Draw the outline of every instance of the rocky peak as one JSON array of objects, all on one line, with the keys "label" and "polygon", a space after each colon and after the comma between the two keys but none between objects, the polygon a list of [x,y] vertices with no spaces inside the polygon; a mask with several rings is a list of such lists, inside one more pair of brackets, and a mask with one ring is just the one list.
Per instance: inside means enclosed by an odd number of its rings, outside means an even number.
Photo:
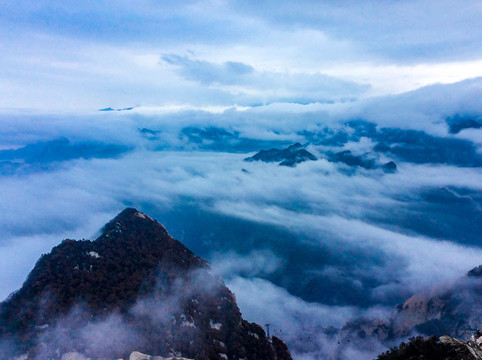
[{"label": "rocky peak", "polygon": [[135,234],[141,232],[147,232],[151,234],[156,238],[163,237],[167,239],[170,237],[165,227],[147,215],[134,208],[127,208],[106,224],[102,230],[102,235],[97,239],[100,240],[111,237],[119,237],[120,234]]},{"label": "rocky peak", "polygon": [[133,351],[167,358],[210,359],[242,359],[291,360],[285,344],[274,337],[268,340],[261,326],[243,320],[234,296],[221,279],[212,272],[207,262],[195,255],[181,243],[170,236],[161,224],[135,209],[127,208],[105,226],[101,236],[95,241],[82,241],[66,240],[41,257],[20,290],[0,306],[0,344],[14,344],[3,352],[12,355],[28,354],[25,359],[64,359],[63,355],[76,353],[91,359],[118,358],[127,359]]}]

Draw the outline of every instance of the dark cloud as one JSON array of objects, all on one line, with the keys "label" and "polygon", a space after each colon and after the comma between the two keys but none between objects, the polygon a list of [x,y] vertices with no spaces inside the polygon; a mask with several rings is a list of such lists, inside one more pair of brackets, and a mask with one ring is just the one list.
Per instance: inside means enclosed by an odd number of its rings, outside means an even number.
[{"label": "dark cloud", "polygon": [[161,56],[163,61],[172,65],[179,66],[181,74],[187,79],[196,81],[206,85],[215,84],[223,84],[227,85],[238,84],[243,84],[245,81],[245,76],[254,73],[254,68],[249,65],[238,62],[226,62],[222,64],[215,64],[207,61],[193,60],[187,57],[173,54]]}]

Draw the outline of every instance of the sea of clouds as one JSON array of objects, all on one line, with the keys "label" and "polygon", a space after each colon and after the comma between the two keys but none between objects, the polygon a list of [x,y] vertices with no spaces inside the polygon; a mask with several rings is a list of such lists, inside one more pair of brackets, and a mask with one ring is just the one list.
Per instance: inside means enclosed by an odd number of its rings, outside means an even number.
[{"label": "sea of clouds", "polygon": [[[171,234],[199,255],[209,260],[234,293],[245,317],[260,324],[271,323],[273,332],[286,340],[297,359],[327,356],[351,357],[357,349],[337,343],[336,330],[349,320],[361,316],[388,316],[394,306],[412,294],[438,283],[454,281],[481,262],[480,234],[482,173],[477,163],[482,156],[480,129],[466,129],[450,135],[446,119],[457,116],[481,119],[482,79],[474,79],[451,85],[436,85],[400,95],[345,102],[300,104],[277,104],[216,109],[139,107],[131,110],[83,113],[43,114],[6,110],[1,114],[0,149],[0,295],[3,299],[20,287],[38,257],[65,238],[95,238],[100,228],[125,207],[132,206],[163,223]],[[351,137],[346,142],[335,145],[317,141],[327,130],[352,135],[357,131],[346,123],[354,120],[375,123],[377,129],[415,130],[415,134],[445,149],[430,148],[430,152],[451,152],[450,161],[414,161],[397,153],[380,153],[375,150],[378,140],[369,134]],[[284,168],[276,163],[248,162],[243,160],[262,149],[283,148],[298,141],[319,159]],[[366,169],[329,161],[327,151],[351,150],[354,155],[372,156],[381,162],[394,160],[398,168],[397,173],[386,173],[378,169]],[[196,65],[211,74],[234,70],[240,76],[246,76],[247,94],[252,69],[241,64],[229,64],[213,68],[205,63],[193,64],[189,59],[171,55],[163,58],[186,76],[192,76],[184,67]],[[375,342],[361,357],[368,358],[384,348]],[[422,140],[415,149],[422,154],[427,150]],[[476,162],[467,165],[466,155]],[[225,78],[221,86],[229,86]],[[276,79],[280,83],[291,79]]]}]

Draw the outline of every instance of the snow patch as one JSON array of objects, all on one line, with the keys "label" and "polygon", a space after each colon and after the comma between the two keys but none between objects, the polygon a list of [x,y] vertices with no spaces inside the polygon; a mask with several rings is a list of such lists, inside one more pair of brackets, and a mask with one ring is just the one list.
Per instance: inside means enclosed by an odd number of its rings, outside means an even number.
[{"label": "snow patch", "polygon": [[224,359],[227,360],[228,360],[228,359],[227,355],[223,353],[219,353],[219,356]]},{"label": "snow patch", "polygon": [[216,343],[225,349],[226,349],[226,347],[225,343],[219,340],[216,339],[212,341],[215,343]]},{"label": "snow patch", "polygon": [[251,332],[248,332],[249,335],[255,337],[257,339],[259,339],[259,335],[255,333]]},{"label": "snow patch", "polygon": [[210,327],[213,329],[220,330],[222,325],[221,323],[213,322],[212,318],[211,320],[210,318]]},{"label": "snow patch", "polygon": [[191,317],[191,321],[188,321],[185,315],[183,314],[181,314],[181,326],[187,327],[191,327],[196,328],[196,327]]},{"label": "snow patch", "polygon": [[49,328],[49,324],[44,324],[42,325],[34,327],[38,330],[44,330],[48,328]]},{"label": "snow patch", "polygon": [[89,255],[92,257],[96,258],[100,258],[100,256],[97,252],[93,251],[89,251],[91,252],[88,252],[88,256]]},{"label": "snow patch", "polygon": [[136,216],[144,219],[146,218],[146,215],[140,212],[138,212],[137,211]]},{"label": "snow patch", "polygon": [[143,213],[139,212],[138,213],[137,211],[136,216],[143,219],[148,219],[152,221],[153,221],[153,219],[147,215]]}]

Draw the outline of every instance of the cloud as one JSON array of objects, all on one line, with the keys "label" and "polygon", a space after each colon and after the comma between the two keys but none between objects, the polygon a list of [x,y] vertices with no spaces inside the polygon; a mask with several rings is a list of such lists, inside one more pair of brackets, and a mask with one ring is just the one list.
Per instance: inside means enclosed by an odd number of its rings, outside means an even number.
[{"label": "cloud", "polygon": [[404,129],[411,129],[422,130],[435,135],[444,136],[448,134],[447,118],[466,113],[477,114],[482,113],[482,107],[477,99],[482,95],[482,78],[478,77],[451,84],[436,84],[401,94],[364,100],[356,104],[348,113],[353,117],[359,116],[385,127],[396,127]]},{"label": "cloud", "polygon": [[[350,355],[356,353],[360,359],[370,359],[386,349],[385,345],[369,339],[357,339],[357,335],[351,334],[349,343],[344,339],[339,330],[348,320],[356,316],[371,316],[370,312],[351,307],[329,306],[305,302],[287,293],[285,289],[280,288],[267,281],[258,278],[248,279],[238,277],[231,280],[228,285],[237,296],[236,297],[244,317],[251,321],[255,321],[261,324],[270,324],[270,334],[277,336],[285,340],[294,358],[306,359],[321,359],[325,358],[336,359],[351,359]],[[376,310],[378,316],[388,316],[388,310],[380,308]]]},{"label": "cloud", "polygon": [[361,95],[369,89],[369,85],[356,83],[335,78],[319,73],[301,73],[257,71],[250,65],[239,62],[230,61],[218,64],[203,60],[195,60],[185,56],[171,54],[162,56],[162,60],[167,63],[178,67],[180,75],[189,80],[195,81],[207,86],[216,86],[226,91],[236,94],[234,100],[238,103],[245,104],[277,102],[299,102],[303,103],[318,102],[329,102],[352,99]]},{"label": "cloud", "polygon": [[322,31],[335,38],[349,40],[357,44],[367,52],[377,55],[386,61],[399,63],[408,62],[436,62],[442,59],[454,59],[481,58],[481,49],[477,44],[481,34],[472,27],[482,10],[477,1],[469,1],[460,6],[450,1],[441,1],[434,3],[428,0],[419,0],[391,3],[375,3],[367,1],[350,1],[343,4],[331,1],[320,2],[307,0],[301,2],[280,6],[274,1],[263,2],[262,7],[259,3],[238,1],[233,5],[235,9],[249,15],[269,21],[274,26],[282,28],[295,29],[302,26]]},{"label": "cloud", "polygon": [[[134,206],[164,223],[169,231],[199,255],[211,259],[216,269],[243,293],[239,295],[242,312],[265,321],[258,305],[249,303],[250,290],[265,294],[265,303],[273,304],[278,298],[280,305],[265,312],[279,318],[286,309],[286,321],[299,331],[304,322],[323,327],[336,326],[363,312],[396,304],[412,293],[439,281],[450,281],[462,275],[481,260],[477,229],[482,179],[479,169],[441,163],[419,164],[397,159],[398,172],[390,175],[377,170],[355,169],[349,172],[343,165],[329,162],[323,157],[324,151],[348,149],[357,154],[372,152],[376,141],[367,135],[360,136],[345,122],[359,118],[375,122],[373,128],[416,129],[444,139],[461,139],[464,132],[450,136],[445,119],[450,114],[479,112],[480,78],[448,86],[434,86],[412,93],[346,104],[274,105],[212,111],[197,107],[137,108],[127,112],[72,114],[31,114],[24,112],[4,113],[1,117],[1,150],[16,148],[64,137],[73,143],[114,144],[133,149],[119,158],[65,159],[63,166],[32,173],[16,173],[0,177],[1,290],[0,296],[4,297],[19,287],[38,256],[65,238],[93,238],[100,227],[126,206]],[[275,147],[284,142],[312,142],[308,147],[320,160],[287,168],[261,162],[248,163],[242,160],[263,148]],[[232,71],[222,61],[213,63],[218,84],[231,77],[251,77],[253,72]],[[295,351],[301,358],[329,351],[334,336],[323,335],[308,352]],[[339,133],[346,133],[349,141],[321,142]],[[147,139],[138,129],[151,129],[157,136]],[[479,151],[480,133],[473,129],[474,147]],[[250,140],[236,149],[231,142]],[[304,307],[317,316],[311,319]]]},{"label": "cloud", "polygon": [[266,1],[261,4],[253,1],[231,2],[205,1],[181,1],[174,5],[144,0],[135,6],[126,1],[105,0],[95,4],[78,4],[74,7],[56,1],[45,0],[38,2],[27,1],[20,4],[3,3],[9,16],[0,21],[2,29],[27,29],[45,32],[57,32],[86,39],[100,38],[103,42],[120,43],[137,41],[159,45],[176,43],[229,44],[256,44],[278,32],[288,35],[299,30],[318,31],[339,42],[345,41],[358,50],[356,54],[366,59],[372,54],[391,62],[422,62],[452,59],[481,58],[478,43],[481,33],[473,25],[480,16],[480,7],[477,1],[467,1],[460,5],[447,0],[434,3],[428,0],[415,0],[392,4],[363,1],[351,1],[342,5],[332,1],[317,2],[312,0],[280,5],[274,1]]},{"label": "cloud", "polygon": [[[336,121],[352,115],[342,112],[312,111],[309,105],[305,111],[293,112],[267,106],[244,111],[231,110],[216,114],[190,110],[185,112],[162,114],[145,114],[141,112],[76,116],[65,122],[65,116],[3,116],[2,138],[8,145],[20,147],[29,143],[63,136],[80,141],[124,144],[137,149],[120,159],[74,160],[53,172],[42,172],[36,175],[0,178],[4,198],[0,205],[4,215],[0,221],[0,230],[4,244],[26,241],[26,237],[41,234],[58,234],[58,240],[77,234],[78,238],[89,236],[125,205],[173,208],[176,204],[193,201],[209,212],[214,210],[224,214],[238,216],[254,221],[288,225],[294,212],[299,212],[316,223],[319,216],[330,228],[329,221],[361,221],[407,235],[416,230],[426,236],[437,236],[426,227],[410,227],[423,211],[454,230],[438,233],[450,240],[471,244],[470,239],[454,229],[467,228],[461,221],[467,212],[456,214],[449,218],[439,213],[440,205],[429,204],[422,196],[426,190],[447,187],[455,189],[464,188],[480,191],[480,175],[477,168],[471,169],[446,166],[399,164],[400,173],[388,176],[375,172],[359,172],[351,176],[340,173],[337,165],[323,160],[299,166],[295,169],[285,169],[261,163],[246,163],[242,161],[248,154],[196,151],[198,144],[187,144],[179,133],[188,126],[206,128],[215,126],[248,138],[289,141],[305,141],[298,131],[333,126],[343,129]],[[381,107],[391,101],[419,116],[426,108],[420,110],[414,96],[378,100]],[[159,138],[153,142],[142,137],[137,128],[145,127],[159,131]],[[371,142],[363,141],[344,145],[360,151],[370,150]],[[404,118],[392,117],[390,126],[410,126]],[[477,93],[477,81],[457,85],[463,89],[465,85]],[[450,91],[436,87],[431,101],[435,104],[438,94]],[[461,104],[441,110],[442,114],[457,109],[465,109]],[[382,115],[373,119],[374,110],[365,116],[370,120],[383,120]],[[87,233],[81,231],[87,222],[91,224]],[[386,107],[383,111],[392,116],[391,107]],[[27,270],[17,277],[18,285]],[[467,99],[472,99],[471,92],[466,90]],[[435,111],[433,119],[443,117]],[[5,289],[5,296],[15,288]],[[160,146],[164,151],[151,151]],[[321,148],[313,147],[317,155]],[[472,107],[472,101],[468,101],[467,107]],[[256,143],[250,148],[258,150]],[[244,167],[250,174],[242,173]],[[399,221],[406,218],[405,225]],[[179,229],[183,224],[174,224]]]},{"label": "cloud", "polygon": [[[467,1],[461,6],[445,1],[414,0],[392,4],[350,1],[342,6],[331,1],[282,4],[267,0],[262,6],[254,2],[182,1],[173,5],[144,0],[136,4],[126,1],[103,0],[92,4],[65,4],[52,0],[13,2],[1,2],[7,15],[0,20],[3,54],[0,66],[5,69],[0,78],[0,104],[1,108],[69,111],[141,105],[157,106],[182,104],[210,106],[264,103],[277,101],[308,102],[359,97],[374,92],[378,94],[396,93],[436,82],[453,82],[473,76],[481,76],[479,34],[473,25],[480,16],[480,5],[475,1]],[[182,67],[177,75],[171,64],[157,64],[161,53]],[[186,53],[196,54],[193,59],[178,55]]]},{"label": "cloud", "polygon": [[267,248],[262,250],[255,250],[246,255],[240,255],[233,251],[224,252],[220,253],[216,253],[210,257],[210,261],[215,271],[224,278],[227,279],[235,275],[241,275],[251,277],[262,275],[267,275],[273,273],[281,267],[283,263],[283,259],[279,257]]},{"label": "cloud", "polygon": [[230,84],[244,83],[243,78],[248,75],[254,72],[254,68],[249,65],[238,62],[227,62],[223,64],[215,64],[207,61],[195,60],[173,54],[161,56],[161,59],[165,62],[172,65],[180,66],[180,71],[183,76],[190,80],[194,80],[206,85],[215,84]]},{"label": "cloud", "polygon": [[[262,208],[245,204],[217,204],[225,212],[230,212],[235,216],[241,216],[252,220],[255,219],[270,222],[306,234],[311,241],[318,241],[337,253],[352,251],[359,254],[362,258],[366,256],[363,263],[359,263],[359,268],[355,271],[361,279],[363,273],[368,270],[374,278],[383,273],[391,274],[387,280],[397,285],[399,295],[407,290],[411,292],[421,291],[429,284],[456,278],[464,274],[468,268],[474,267],[479,261],[480,254],[478,249],[465,247],[448,242],[404,235],[394,232],[357,220],[350,220],[335,216],[323,216],[309,215],[288,211],[274,206]],[[375,254],[376,259],[391,259],[390,262],[376,265],[371,263],[368,254]],[[400,273],[395,269],[400,266],[404,269]],[[451,257],[446,256],[451,253]]]},{"label": "cloud", "polygon": [[244,310],[243,315],[250,321],[256,321],[261,324],[268,323],[273,323],[273,330],[280,330],[290,335],[295,335],[290,331],[303,324],[298,317],[303,317],[305,328],[313,331],[318,327],[341,326],[353,315],[356,309],[349,307],[337,307],[325,306],[314,303],[307,303],[289,294],[285,289],[278,287],[267,281],[259,278],[247,279],[240,277],[236,277],[227,283],[227,286],[235,293],[240,307]]}]

